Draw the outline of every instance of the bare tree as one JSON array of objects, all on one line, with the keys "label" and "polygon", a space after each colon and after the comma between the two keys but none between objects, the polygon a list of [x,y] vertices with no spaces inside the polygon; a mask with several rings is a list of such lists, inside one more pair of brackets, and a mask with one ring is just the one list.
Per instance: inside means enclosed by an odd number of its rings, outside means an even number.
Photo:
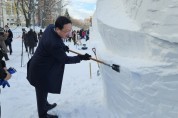
[{"label": "bare tree", "polygon": [[19,14],[23,14],[26,22],[26,27],[28,27],[32,24],[31,23],[33,17],[33,26],[34,24],[34,15],[36,15],[37,20],[37,24],[43,27],[43,28],[49,24],[54,22],[54,18],[55,20],[58,15],[54,15],[54,14],[58,14],[61,15],[62,9],[70,3],[68,2],[63,3],[64,0],[37,0],[37,4],[33,2],[36,0],[14,0],[16,8],[17,14],[18,23],[19,21]]},{"label": "bare tree", "polygon": [[64,15],[65,16],[70,19],[70,16],[67,8]]},{"label": "bare tree", "polygon": [[16,19],[17,27],[20,23],[19,12],[18,8],[19,10],[19,0],[15,1],[14,2],[17,15],[17,21]]},{"label": "bare tree", "polygon": [[15,3],[17,14],[17,18],[19,21],[18,17],[19,19],[19,15],[21,12],[24,16],[26,23],[26,27],[29,27],[31,23],[31,19],[33,8],[33,4],[34,6],[33,1],[34,0],[17,0],[13,2],[15,2]]},{"label": "bare tree", "polygon": [[75,19],[71,17],[72,24],[77,27],[84,29],[88,29],[90,25],[90,18],[83,20]]},{"label": "bare tree", "polygon": [[39,16],[41,17],[39,18],[41,23],[40,23],[42,26],[43,27],[48,25],[49,24],[54,22],[57,16],[61,15],[62,9],[70,3],[68,2],[63,3],[64,0],[40,0],[41,4],[42,5],[38,8],[42,8],[43,10],[39,12],[41,12]]}]

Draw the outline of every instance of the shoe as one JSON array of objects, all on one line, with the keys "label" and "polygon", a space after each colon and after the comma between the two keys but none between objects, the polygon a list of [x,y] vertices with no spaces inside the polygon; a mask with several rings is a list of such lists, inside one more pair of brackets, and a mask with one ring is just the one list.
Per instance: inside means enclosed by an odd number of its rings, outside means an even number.
[{"label": "shoe", "polygon": [[39,118],[58,118],[58,116],[56,115],[52,115],[48,114],[44,116],[39,116]]},{"label": "shoe", "polygon": [[55,103],[52,104],[47,104],[46,107],[47,111],[51,110],[52,109],[58,105]]},{"label": "shoe", "polygon": [[58,116],[57,115],[53,115],[47,114],[46,118],[58,118]]}]

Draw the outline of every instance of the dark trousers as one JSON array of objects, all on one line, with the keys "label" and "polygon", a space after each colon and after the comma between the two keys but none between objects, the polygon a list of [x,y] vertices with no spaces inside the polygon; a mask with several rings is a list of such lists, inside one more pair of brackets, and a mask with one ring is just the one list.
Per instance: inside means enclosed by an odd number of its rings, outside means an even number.
[{"label": "dark trousers", "polygon": [[28,47],[26,43],[24,43],[24,44],[26,51],[27,53],[28,51]]},{"label": "dark trousers", "polygon": [[5,59],[5,60],[9,60],[7,53],[3,53],[3,55]]},{"label": "dark trousers", "polygon": [[35,88],[36,92],[36,95],[37,105],[39,118],[44,118],[47,114],[47,112],[46,105],[49,104],[47,100],[48,92],[42,90],[37,88]]},{"label": "dark trousers", "polygon": [[12,47],[11,42],[7,44],[6,43],[6,47],[9,47],[10,55],[12,54]]},{"label": "dark trousers", "polygon": [[30,54],[34,54],[34,47],[30,47],[29,45],[29,52]]}]

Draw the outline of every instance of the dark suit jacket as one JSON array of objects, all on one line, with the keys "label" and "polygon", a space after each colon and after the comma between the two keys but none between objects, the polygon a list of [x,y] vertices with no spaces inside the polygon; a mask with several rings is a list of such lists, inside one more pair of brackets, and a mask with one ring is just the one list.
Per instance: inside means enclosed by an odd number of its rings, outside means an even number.
[{"label": "dark suit jacket", "polygon": [[66,55],[64,47],[65,45],[62,40],[60,36],[54,31],[54,25],[49,25],[44,32],[36,51],[34,55],[28,63],[27,70],[27,78],[31,85],[33,85],[33,86],[51,93],[60,93],[61,91],[61,89],[65,64],[69,64],[78,63],[80,62],[80,58],[77,56],[68,56]]}]

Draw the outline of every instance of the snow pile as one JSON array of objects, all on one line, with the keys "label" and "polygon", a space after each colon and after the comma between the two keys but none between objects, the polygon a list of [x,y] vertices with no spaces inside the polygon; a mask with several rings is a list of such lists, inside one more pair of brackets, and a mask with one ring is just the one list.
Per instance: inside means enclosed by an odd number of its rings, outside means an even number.
[{"label": "snow pile", "polygon": [[99,34],[96,34],[97,38],[103,42],[104,47],[97,45],[99,50],[99,57],[108,63],[115,64],[119,64],[121,67],[121,72],[119,73],[105,66],[101,66],[102,78],[103,76],[105,87],[105,93],[108,105],[116,118],[177,118],[178,114],[177,112],[178,108],[178,70],[177,72],[178,64],[178,35],[176,34],[178,30],[177,19],[175,19],[178,14],[177,10],[178,2],[177,0],[166,1],[153,0],[149,1],[137,0],[123,1],[125,0],[114,0],[110,1],[104,0],[98,0],[96,10],[93,21],[93,33],[99,31]]}]

